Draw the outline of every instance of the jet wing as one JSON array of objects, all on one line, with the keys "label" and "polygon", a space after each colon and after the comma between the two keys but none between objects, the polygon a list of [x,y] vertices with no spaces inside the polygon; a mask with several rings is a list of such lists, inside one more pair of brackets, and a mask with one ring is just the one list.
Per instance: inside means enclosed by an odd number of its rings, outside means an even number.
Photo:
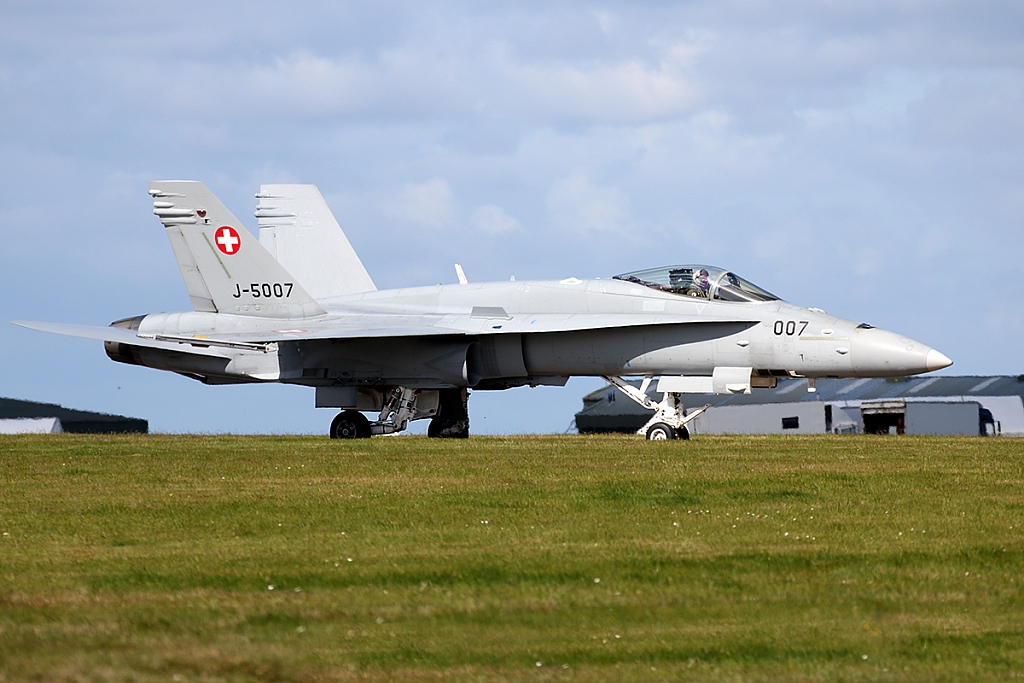
[{"label": "jet wing", "polygon": [[[235,344],[240,346],[304,340],[487,335],[565,332],[612,328],[687,324],[706,325],[730,324],[753,325],[760,321],[742,319],[732,316],[726,318],[635,315],[583,314],[543,314],[502,318],[476,317],[465,315],[352,314],[328,319],[279,321],[277,325],[294,325],[287,328],[225,330],[209,334],[211,338],[189,336],[173,337],[174,341],[185,343]],[[160,339],[172,339],[164,334]]]},{"label": "jet wing", "polygon": [[[707,325],[728,324],[753,325],[760,321],[735,318],[662,316],[622,314],[541,314],[525,316],[497,316],[498,310],[487,309],[482,315],[438,315],[358,314],[318,320],[274,321],[281,328],[269,329],[242,329],[204,334],[151,333],[114,327],[26,321],[10,321],[16,325],[43,332],[178,351],[183,343],[190,345],[189,353],[228,358],[227,349],[259,351],[268,351],[268,345],[279,342],[324,339],[343,339],[518,334],[566,332],[596,329],[687,324]],[[244,321],[250,325],[254,319],[249,318]]]},{"label": "jet wing", "polygon": [[504,315],[502,308],[476,307],[474,315],[455,315],[441,316],[437,324],[457,330],[461,333],[477,335],[584,331],[584,330],[688,324],[706,325],[725,324],[739,324],[754,325],[761,321],[734,316],[722,317],[705,316],[653,315],[590,313],[571,314],[555,313],[527,315]]}]

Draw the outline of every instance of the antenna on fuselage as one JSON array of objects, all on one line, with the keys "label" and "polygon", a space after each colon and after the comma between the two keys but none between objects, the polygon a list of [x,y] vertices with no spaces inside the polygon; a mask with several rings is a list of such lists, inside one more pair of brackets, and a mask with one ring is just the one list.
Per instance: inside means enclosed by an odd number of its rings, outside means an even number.
[{"label": "antenna on fuselage", "polygon": [[459,263],[454,264],[459,283],[460,284],[464,285],[468,283],[466,276],[462,267]]}]

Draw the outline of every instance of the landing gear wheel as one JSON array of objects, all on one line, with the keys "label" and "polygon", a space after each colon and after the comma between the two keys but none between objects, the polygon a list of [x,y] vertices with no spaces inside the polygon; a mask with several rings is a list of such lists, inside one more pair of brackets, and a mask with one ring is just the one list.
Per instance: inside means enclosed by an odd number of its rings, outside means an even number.
[{"label": "landing gear wheel", "polygon": [[690,440],[690,434],[687,428],[684,426],[676,430],[676,435],[678,439],[683,440]]},{"label": "landing gear wheel", "polygon": [[648,428],[646,435],[647,440],[672,440],[676,439],[676,432],[670,425],[663,423],[656,423]]},{"label": "landing gear wheel", "polygon": [[446,389],[439,392],[439,406],[437,415],[431,419],[427,433],[429,438],[469,438],[468,393],[467,389]]},{"label": "landing gear wheel", "polygon": [[427,434],[429,438],[459,438],[464,439],[469,437],[469,425],[468,420],[451,420],[439,417],[435,417],[430,421]]},{"label": "landing gear wheel", "polygon": [[332,422],[329,434],[332,439],[343,439],[366,438],[370,438],[370,427],[368,419],[360,412],[353,410],[347,410],[338,414]]}]

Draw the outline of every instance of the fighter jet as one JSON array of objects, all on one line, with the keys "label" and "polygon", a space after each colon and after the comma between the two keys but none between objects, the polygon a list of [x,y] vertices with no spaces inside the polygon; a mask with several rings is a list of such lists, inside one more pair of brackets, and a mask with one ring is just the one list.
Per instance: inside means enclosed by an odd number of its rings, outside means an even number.
[{"label": "fighter jet", "polygon": [[[411,420],[430,419],[428,436],[462,438],[469,435],[468,392],[521,386],[564,385],[570,376],[602,376],[655,413],[640,432],[653,440],[688,438],[687,425],[700,411],[685,412],[680,393],[749,393],[754,388],[775,386],[778,377],[805,377],[812,392],[816,377],[878,377],[911,375],[945,368],[953,362],[939,351],[901,335],[786,302],[728,270],[701,264],[673,265],[626,273],[606,279],[469,283],[457,265],[458,283],[378,291],[315,185],[263,185],[257,197],[258,240],[200,181],[151,181],[154,212],[165,229],[195,310],[128,317],[106,327],[11,321],[36,330],[101,340],[111,360],[174,372],[208,384],[279,382],[314,387],[316,406],[342,409],[330,426],[331,438],[360,438],[403,431]],[[646,395],[654,377],[664,400],[657,404]],[[622,377],[642,378],[639,388]]]}]

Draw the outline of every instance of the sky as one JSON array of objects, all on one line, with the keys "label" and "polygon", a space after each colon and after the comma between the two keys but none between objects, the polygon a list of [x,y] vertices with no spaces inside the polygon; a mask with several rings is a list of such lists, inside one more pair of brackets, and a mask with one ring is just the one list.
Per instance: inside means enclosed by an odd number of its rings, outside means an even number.
[{"label": "sky", "polygon": [[[941,374],[1024,374],[1024,30],[1024,4],[1013,0],[980,3],[936,0],[609,2],[191,2],[161,3],[4,0],[0,12],[0,318],[103,324],[132,315],[192,308],[146,188],[148,179],[202,179],[250,230],[260,183],[316,183],[379,288],[454,282],[457,261],[471,280],[590,278],[674,263],[706,263],[730,269],[789,301],[899,332],[940,350],[956,362]],[[34,332],[1,323],[0,395],[145,418],[159,432],[325,433],[334,412],[315,408],[310,388],[277,385],[212,387],[169,373],[111,362],[97,342]],[[604,383],[581,377],[562,387],[474,393],[470,405],[473,433],[565,432],[586,393]]]}]

